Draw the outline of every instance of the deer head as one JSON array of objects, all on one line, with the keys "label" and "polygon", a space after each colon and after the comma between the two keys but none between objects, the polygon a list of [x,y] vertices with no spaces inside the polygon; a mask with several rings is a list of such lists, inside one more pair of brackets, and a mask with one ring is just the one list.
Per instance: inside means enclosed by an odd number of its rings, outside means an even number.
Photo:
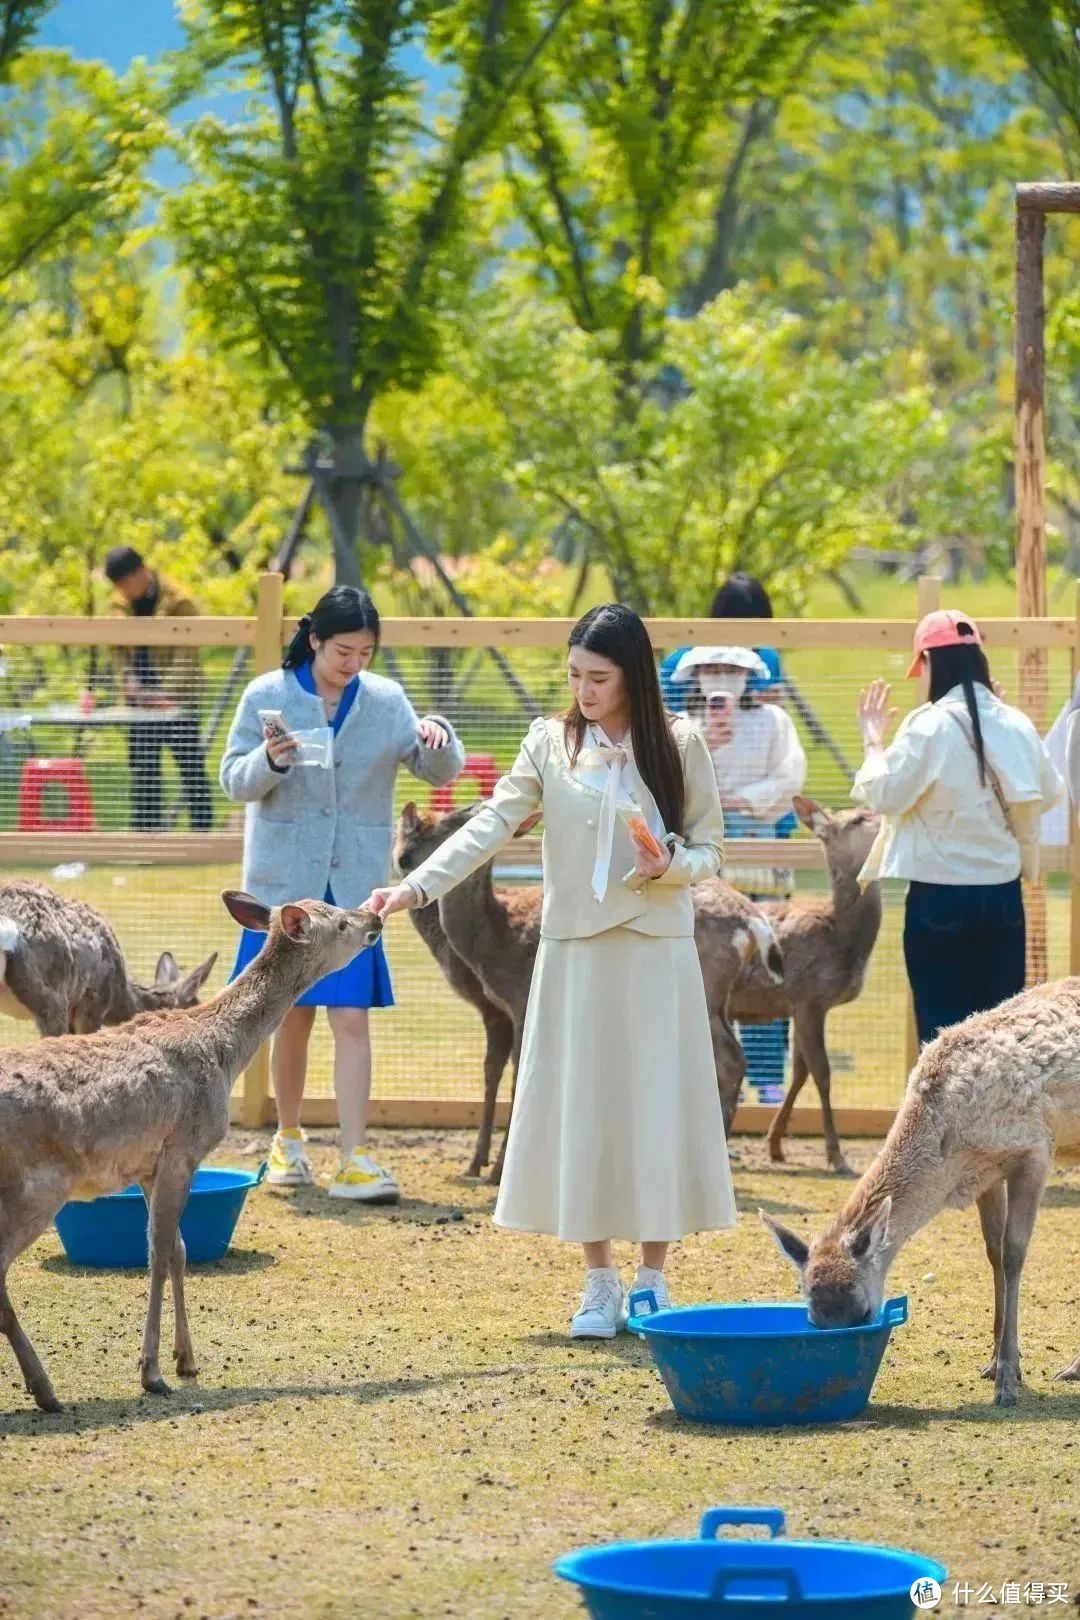
[{"label": "deer head", "polygon": [[858,808],[830,812],[809,798],[796,794],[792,802],[799,819],[823,844],[830,874],[834,880],[855,879],[864,864],[879,829],[879,819],[869,810]]},{"label": "deer head", "polygon": [[892,1198],[888,1195],[849,1218],[842,1217],[833,1227],[808,1243],[761,1208],[758,1216],[771,1233],[782,1255],[796,1268],[810,1320],[815,1326],[833,1328],[857,1325],[877,1317],[884,1299],[886,1274],[892,1256],[888,1241]]},{"label": "deer head", "polygon": [[[402,875],[414,870],[442,843],[473,817],[482,806],[478,801],[439,816],[421,810],[412,802],[405,805],[399,820],[393,848],[393,861],[396,872]],[[516,837],[526,836],[541,818],[538,812],[527,819],[517,831]]]},{"label": "deer head", "polygon": [[315,900],[303,900],[272,909],[245,892],[224,891],[222,899],[231,916],[245,928],[269,934],[268,944],[280,940],[309,955],[303,966],[303,976],[312,984],[326,974],[342,968],[358,954],[376,943],[382,932],[382,920],[366,908],[351,910]]},{"label": "deer head", "polygon": [[164,951],[158,961],[153,985],[148,987],[132,982],[131,987],[132,998],[139,1010],[154,1010],[192,1007],[198,1003],[199,992],[211,973],[217,958],[217,952],[212,953],[210,957],[185,977],[170,951]]}]

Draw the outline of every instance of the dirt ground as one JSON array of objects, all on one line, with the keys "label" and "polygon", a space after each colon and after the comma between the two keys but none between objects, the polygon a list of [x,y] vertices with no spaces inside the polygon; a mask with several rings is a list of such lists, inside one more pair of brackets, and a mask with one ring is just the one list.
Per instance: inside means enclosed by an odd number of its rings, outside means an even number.
[{"label": "dirt ground", "polygon": [[[639,1341],[570,1345],[564,1331],[578,1292],[578,1256],[569,1248],[492,1229],[492,1189],[460,1178],[470,1145],[462,1133],[383,1133],[375,1147],[408,1193],[398,1210],[363,1211],[330,1202],[319,1188],[251,1195],[226,1262],[192,1269],[188,1295],[201,1375],[167,1399],[139,1396],[136,1365],[146,1289],[143,1275],[73,1269],[52,1232],[12,1268],[11,1293],[67,1407],[53,1418],[33,1410],[7,1345],[0,1342],[0,1608],[5,1620],[101,1616],[528,1617],[578,1614],[577,1597],[549,1573],[553,1557],[584,1542],[693,1533],[702,1508],[714,1503],[782,1505],[792,1534],[889,1542],[933,1555],[950,1569],[942,1613],[1018,1614],[1017,1605],[952,1601],[954,1579],[999,1593],[1004,1581],[1069,1583],[1068,1615],[1080,1586],[1080,1389],[1049,1380],[1080,1348],[1080,1172],[1058,1171],[1048,1189],[1027,1270],[1021,1322],[1027,1387],[1018,1410],[997,1411],[979,1371],[990,1349],[992,1290],[974,1211],[946,1213],[908,1245],[893,1268],[889,1293],[908,1292],[911,1321],[895,1332],[867,1414],[846,1426],[766,1431],[713,1430],[679,1423]],[[759,1204],[807,1232],[838,1207],[850,1187],[823,1173],[818,1143],[795,1144],[787,1168],[769,1168],[758,1145],[742,1141],[735,1176],[742,1218],[736,1230],[688,1240],[668,1268],[677,1300],[791,1299],[795,1282],[755,1217]],[[240,1133],[216,1155],[218,1162],[255,1164],[268,1139]],[[315,1135],[315,1161],[327,1173],[333,1149]],[[865,1166],[873,1145],[851,1143],[852,1161]]]}]

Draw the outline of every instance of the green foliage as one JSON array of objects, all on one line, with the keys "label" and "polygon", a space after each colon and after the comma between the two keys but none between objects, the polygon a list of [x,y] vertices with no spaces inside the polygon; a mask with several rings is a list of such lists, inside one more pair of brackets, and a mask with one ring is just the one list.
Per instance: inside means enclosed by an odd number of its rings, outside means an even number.
[{"label": "green foliage", "polygon": [[[412,5],[400,0],[189,0],[183,8],[195,51],[218,58],[260,95],[244,122],[227,127],[209,117],[194,127],[186,148],[195,176],[166,211],[194,295],[218,339],[261,367],[270,391],[303,409],[313,427],[365,421],[372,402],[388,386],[416,387],[435,368],[439,353],[439,322],[464,262],[463,182],[470,163],[495,140],[508,103],[571,7],[572,0],[420,0]],[[453,68],[447,107],[426,108],[421,86],[402,71],[402,52],[423,48]]]}]

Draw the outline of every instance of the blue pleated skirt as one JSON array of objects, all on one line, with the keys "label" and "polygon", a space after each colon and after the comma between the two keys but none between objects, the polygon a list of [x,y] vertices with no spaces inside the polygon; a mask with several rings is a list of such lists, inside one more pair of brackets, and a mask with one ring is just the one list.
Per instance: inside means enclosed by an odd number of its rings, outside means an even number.
[{"label": "blue pleated skirt", "polygon": [[[344,967],[323,977],[300,996],[294,1005],[336,1008],[386,1008],[395,1005],[391,978],[381,937],[373,947],[363,951]],[[237,955],[230,982],[236,978],[258,954],[266,940],[265,933],[244,929],[241,934]],[[330,905],[334,902],[329,888],[324,898]]]}]

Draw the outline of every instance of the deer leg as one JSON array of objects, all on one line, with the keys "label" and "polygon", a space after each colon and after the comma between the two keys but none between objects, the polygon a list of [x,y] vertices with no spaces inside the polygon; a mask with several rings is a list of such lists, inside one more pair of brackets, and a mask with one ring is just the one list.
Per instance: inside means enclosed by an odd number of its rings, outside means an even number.
[{"label": "deer leg", "polygon": [[1002,1250],[1007,1214],[1007,1195],[1005,1181],[999,1181],[978,1196],[977,1202],[986,1253],[993,1271],[994,1289],[993,1354],[980,1375],[988,1379],[996,1379],[1004,1309],[1005,1285],[1002,1257]]},{"label": "deer leg", "polygon": [[715,1009],[710,1016],[710,1029],[718,1089],[721,1103],[725,1136],[729,1138],[746,1069],[745,1054],[724,1007]]},{"label": "deer leg", "polygon": [[185,1282],[186,1246],[178,1228],[170,1266],[170,1276],[174,1307],[174,1358],[177,1374],[182,1377],[196,1377],[198,1372],[193,1350],[185,1300]]},{"label": "deer leg", "polygon": [[186,1165],[164,1169],[155,1176],[150,1193],[149,1246],[150,1287],[147,1314],[140,1360],[142,1389],[155,1394],[168,1394],[172,1391],[161,1375],[159,1361],[161,1314],[165,1280],[171,1269],[179,1235],[178,1220],[189,1193],[192,1170]]},{"label": "deer leg", "polygon": [[792,1020],[792,1080],[780,1106],[769,1125],[766,1135],[770,1161],[778,1163],[785,1162],[783,1143],[795,1101],[809,1077],[809,1069],[799,1041],[797,1024]]},{"label": "deer leg", "polygon": [[486,1039],[484,1070],[484,1095],[482,1119],[472,1160],[466,1172],[468,1177],[479,1177],[491,1158],[491,1145],[498,1092],[504,1070],[513,1048],[514,1040],[513,1024],[507,1015],[491,1003],[486,1003],[482,1010]]},{"label": "deer leg", "polygon": [[5,1272],[0,1273],[0,1330],[7,1338],[16,1357],[28,1392],[42,1411],[53,1413],[63,1410],[61,1404],[31,1342],[19,1323],[8,1293]]},{"label": "deer leg", "polygon": [[513,1064],[510,1106],[510,1113],[496,1162],[488,1176],[489,1185],[500,1186],[503,1171],[516,1093],[518,1073],[521,1051],[521,1043],[524,1030],[523,1022],[519,1023],[515,1019],[514,1024],[512,1059]]},{"label": "deer leg", "polygon": [[821,1105],[824,1138],[829,1167],[838,1173],[849,1175],[853,1173],[843,1154],[836,1131],[831,1102],[831,1069],[825,1039],[825,1025],[826,1009],[815,1004],[795,1009],[795,1019],[799,1043],[818,1091]]},{"label": "deer leg", "polygon": [[1017,1404],[1021,1385],[1018,1333],[1019,1288],[1024,1264],[1049,1168],[1049,1154],[1028,1154],[1007,1176],[1007,1207],[1002,1252],[1004,1279],[1004,1303],[1001,1334],[998,1345],[994,1401],[996,1405],[1010,1406]]}]

